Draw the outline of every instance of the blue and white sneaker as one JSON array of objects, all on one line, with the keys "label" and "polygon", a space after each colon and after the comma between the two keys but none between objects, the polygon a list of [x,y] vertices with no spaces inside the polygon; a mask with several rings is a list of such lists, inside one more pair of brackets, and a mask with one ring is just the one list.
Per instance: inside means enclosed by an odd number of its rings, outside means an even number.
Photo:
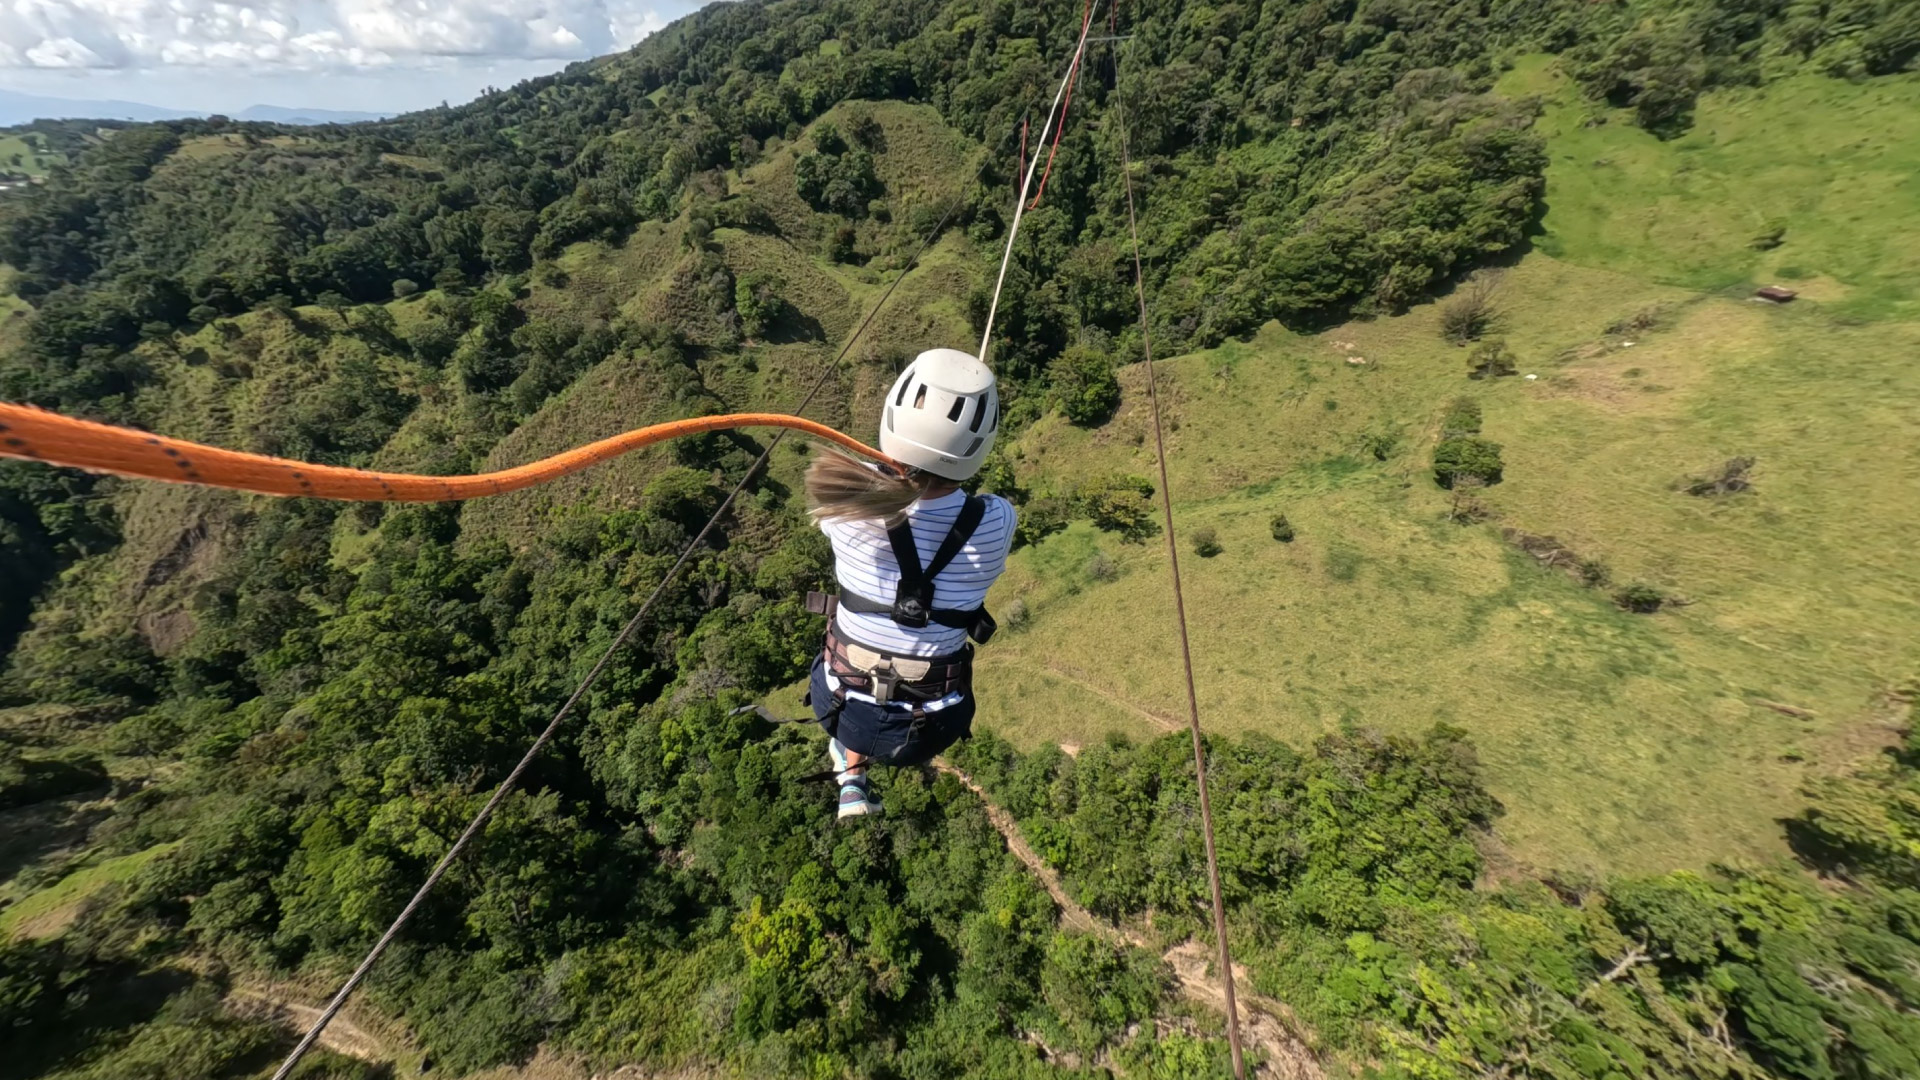
[{"label": "blue and white sneaker", "polygon": [[846,748],[835,738],[831,738],[829,746],[830,757],[834,770],[838,773],[846,773],[850,767],[850,763]]},{"label": "blue and white sneaker", "polygon": [[842,774],[837,814],[837,819],[842,820],[854,817],[881,814],[881,805],[872,795],[868,778],[861,774]]}]

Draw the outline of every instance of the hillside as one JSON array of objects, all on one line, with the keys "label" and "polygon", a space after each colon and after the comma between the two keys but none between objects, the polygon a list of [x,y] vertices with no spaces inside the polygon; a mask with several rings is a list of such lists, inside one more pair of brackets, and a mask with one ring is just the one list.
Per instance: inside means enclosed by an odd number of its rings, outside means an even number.
[{"label": "hillside", "polygon": [[[1920,82],[1852,86],[1805,78],[1705,98],[1689,136],[1665,143],[1579,101],[1552,65],[1526,58],[1498,84],[1504,94],[1547,93],[1547,207],[1530,252],[1498,278],[1499,330],[1527,378],[1468,379],[1468,352],[1441,337],[1441,304],[1301,335],[1278,328],[1167,364],[1178,424],[1170,459],[1184,529],[1216,529],[1223,553],[1185,563],[1208,725],[1222,732],[1268,732],[1297,743],[1354,722],[1413,732],[1440,718],[1471,731],[1507,813],[1497,831],[1534,868],[1655,870],[1728,858],[1775,859],[1804,778],[1846,768],[1893,736],[1882,696],[1920,666],[1919,584],[1899,540],[1920,525],[1913,448],[1914,236],[1920,233],[1920,191],[1913,188]],[[1032,624],[986,656],[993,722],[1023,741],[1095,742],[1108,730],[1149,738],[1185,710],[1176,654],[1168,649],[1164,553],[1079,526],[1025,553],[997,602],[1023,601]],[[1011,450],[1020,482],[1045,495],[1110,472],[1152,473],[1135,370],[1114,420],[1091,431],[1051,420],[1034,426]],[[1484,493],[1487,524],[1456,526],[1428,467],[1447,402],[1464,394],[1483,407],[1485,433],[1504,447],[1505,479]],[[1743,455],[1757,461],[1751,493],[1706,499],[1680,492],[1686,481]],[[1599,562],[1610,577],[1599,589],[1538,563],[1515,538],[1554,537],[1567,559]],[[1609,594],[1638,581],[1688,602],[1650,617],[1620,611]],[[1753,287],[1774,281],[1798,287],[1802,298],[1783,308],[1749,300]],[[1772,222],[1787,223],[1784,241],[1763,253],[1749,243]],[[1286,514],[1298,538],[1279,545],[1267,533],[1274,514]],[[1103,556],[1119,577],[1089,580],[1086,564]],[[1156,630],[1118,639],[1100,629],[1117,624]],[[1392,441],[1379,461],[1364,446],[1378,434]]]},{"label": "hillside", "polygon": [[[1229,1075],[1193,786],[1151,475],[1119,139],[1131,147],[1230,925],[1263,1076],[1889,1079],[1920,1074],[1917,576],[1902,556],[1914,527],[1920,25],[1901,2],[1187,4],[1126,5],[1088,62],[1045,194],[1022,226],[993,338],[1006,435],[982,482],[1022,504],[1023,543],[993,599],[1007,628],[980,656],[981,721],[944,767],[881,776],[884,818],[835,829],[820,732],[743,711],[764,700],[786,715],[822,627],[799,603],[832,569],[796,493],[806,447],[776,453],[382,963],[302,1076],[1188,1077]],[[463,104],[349,128],[206,120],[34,127],[34,182],[0,193],[0,396],[201,441],[331,464],[451,474],[522,463],[657,419],[792,405],[899,281],[810,414],[864,438],[883,388],[917,349],[976,341],[1007,229],[1023,117],[1044,106],[1082,22],[1070,6],[754,0],[709,8],[619,54]],[[511,496],[421,507],[276,499],[0,463],[0,1076],[263,1078],[765,446],[765,431],[689,438]],[[1798,289],[1788,305],[1753,300],[1760,284]]]}]

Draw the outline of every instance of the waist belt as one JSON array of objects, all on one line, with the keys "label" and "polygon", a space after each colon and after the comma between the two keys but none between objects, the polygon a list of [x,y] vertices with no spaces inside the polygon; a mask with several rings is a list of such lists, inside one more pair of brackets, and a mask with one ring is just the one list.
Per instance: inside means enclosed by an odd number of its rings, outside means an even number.
[{"label": "waist belt", "polygon": [[954,693],[971,693],[972,646],[966,646],[959,652],[939,657],[898,656],[845,640],[830,622],[826,638],[827,667],[844,689],[866,694],[882,705],[898,702],[917,706],[936,701]]},{"label": "waist belt", "polygon": [[[984,646],[997,630],[997,623],[984,606],[969,610],[947,609],[928,609],[924,620],[918,623],[901,623],[908,626],[924,626],[929,622],[950,628],[964,630],[973,641]],[[807,611],[832,617],[838,608],[862,614],[896,615],[896,606],[862,597],[843,588],[837,596],[813,590],[807,594],[805,604]]]}]

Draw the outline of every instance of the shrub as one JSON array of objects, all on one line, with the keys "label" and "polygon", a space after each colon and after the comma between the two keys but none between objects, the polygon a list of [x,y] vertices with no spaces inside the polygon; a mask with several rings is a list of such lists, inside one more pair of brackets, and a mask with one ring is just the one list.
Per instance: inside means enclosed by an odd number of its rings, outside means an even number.
[{"label": "shrub", "polygon": [[1685,493],[1695,496],[1717,496],[1733,494],[1751,490],[1751,471],[1756,462],[1752,457],[1737,457],[1728,460],[1721,466],[1716,474],[1692,478],[1684,487]]},{"label": "shrub", "polygon": [[1056,498],[1039,498],[1027,502],[1021,509],[1017,517],[1013,543],[1015,549],[1036,544],[1047,536],[1064,529],[1068,521],[1071,507],[1066,501]]},{"label": "shrub", "polygon": [[1465,398],[1456,398],[1448,407],[1449,411],[1442,422],[1441,433],[1443,438],[1451,438],[1466,435],[1474,435],[1480,433],[1482,422],[1482,415],[1480,406],[1476,401]]},{"label": "shrub", "polygon": [[1441,313],[1441,333],[1446,340],[1458,346],[1477,340],[1490,331],[1500,319],[1500,312],[1494,301],[1497,279],[1489,276],[1478,276],[1468,282],[1460,292],[1443,306]]},{"label": "shrub", "polygon": [[1652,613],[1658,611],[1667,600],[1666,596],[1656,589],[1643,583],[1633,583],[1614,593],[1613,602],[1622,609],[1637,613]]},{"label": "shrub", "polygon": [[1398,436],[1390,432],[1376,432],[1363,435],[1360,444],[1361,449],[1377,461],[1386,461],[1398,444]]},{"label": "shrub", "polygon": [[1027,626],[1031,620],[1030,610],[1024,599],[1016,598],[1006,605],[999,614],[999,622],[1006,630],[1018,630]]},{"label": "shrub", "polygon": [[1126,540],[1137,541],[1157,533],[1151,500],[1155,490],[1148,480],[1135,476],[1114,476],[1082,486],[1075,499],[1076,506],[1102,530],[1119,533]]},{"label": "shrub", "polygon": [[759,270],[741,275],[735,282],[735,308],[740,317],[742,331],[748,338],[761,338],[791,313],[789,307],[778,291],[785,283],[776,275]]},{"label": "shrub", "polygon": [[1119,572],[1118,566],[1106,552],[1096,551],[1087,561],[1084,568],[1087,579],[1105,584],[1117,579]]},{"label": "shrub", "polygon": [[1494,338],[1479,343],[1470,351],[1468,359],[1469,377],[1475,379],[1517,375],[1516,359],[1503,338]]},{"label": "shrub", "polygon": [[1295,531],[1285,514],[1278,514],[1270,521],[1270,532],[1274,540],[1284,543],[1291,543],[1295,537]]},{"label": "shrub", "polygon": [[410,279],[402,278],[394,281],[391,286],[392,294],[395,299],[404,299],[415,294],[419,291],[419,284]]},{"label": "shrub", "polygon": [[1457,436],[1443,440],[1436,449],[1434,461],[1434,473],[1436,481],[1442,487],[1452,489],[1460,479],[1471,478],[1479,483],[1490,484],[1501,482],[1503,467],[1500,444],[1473,436]]},{"label": "shrub", "polygon": [[1194,531],[1191,538],[1194,552],[1202,558],[1210,558],[1220,553],[1223,549],[1218,539],[1216,530],[1211,527],[1204,527]]},{"label": "shrub", "polygon": [[1049,399],[1071,423],[1082,426],[1096,425],[1106,420],[1120,403],[1121,391],[1109,355],[1103,350],[1082,343],[1068,348],[1048,369]]},{"label": "shrub", "polygon": [[1597,588],[1606,585],[1610,578],[1610,572],[1603,562],[1596,559],[1582,559],[1577,568],[1578,577],[1585,586]]}]

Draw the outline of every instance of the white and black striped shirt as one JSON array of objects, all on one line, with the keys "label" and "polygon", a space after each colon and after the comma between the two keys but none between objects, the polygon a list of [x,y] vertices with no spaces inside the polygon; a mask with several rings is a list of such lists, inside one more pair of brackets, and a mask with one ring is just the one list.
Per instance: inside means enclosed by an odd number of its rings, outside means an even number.
[{"label": "white and black striped shirt", "polygon": [[[970,610],[983,604],[989,588],[1003,571],[1012,542],[1016,517],[1013,505],[996,495],[984,495],[985,511],[982,521],[954,559],[935,578],[935,609]],[[901,576],[884,525],[876,520],[821,522],[836,554],[836,578],[845,591],[889,605],[894,599]],[[901,626],[884,614],[861,614],[841,609],[835,619],[846,637],[867,647],[897,655],[938,656],[960,651],[966,640],[966,631],[933,623],[918,629]],[[929,563],[955,523],[967,496],[957,490],[945,496],[917,501],[907,511],[922,567]]]}]

